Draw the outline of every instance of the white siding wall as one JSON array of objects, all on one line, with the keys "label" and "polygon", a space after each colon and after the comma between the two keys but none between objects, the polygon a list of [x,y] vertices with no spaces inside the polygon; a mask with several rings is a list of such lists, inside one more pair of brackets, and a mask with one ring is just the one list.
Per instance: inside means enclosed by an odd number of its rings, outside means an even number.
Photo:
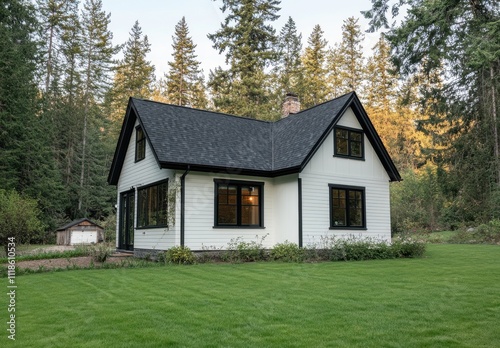
[{"label": "white siding wall", "polygon": [[275,227],[275,242],[280,243],[287,241],[298,244],[298,175],[296,174],[280,177],[274,179],[274,218],[276,222]]},{"label": "white siding wall", "polygon": [[[226,248],[231,239],[241,237],[243,241],[248,242],[254,241],[259,242],[264,238],[263,243],[264,247],[270,247],[275,244],[274,198],[274,190],[273,179],[268,178],[241,176],[236,175],[190,172],[186,177],[185,182],[186,186],[185,197],[186,201],[185,212],[185,245],[192,250],[201,250],[204,248]],[[214,228],[214,179],[220,179],[262,182],[264,183],[264,229],[226,228]]]},{"label": "white siding wall", "polygon": [[[137,205],[137,188],[146,185],[169,178],[169,189],[173,182],[174,175],[173,171],[165,169],[160,169],[148,142],[146,142],[146,151],[144,159],[136,163],[135,160],[135,153],[136,133],[134,129],[130,140],[117,187],[117,203],[119,209],[120,199],[120,193],[128,191],[133,187],[136,191],[136,207]],[[179,245],[178,234],[176,232],[177,226],[170,226],[169,228],[141,229],[135,231],[134,240],[134,248],[147,249],[159,249],[164,250],[174,245]],[[118,245],[119,212],[117,215],[117,247]],[[137,208],[135,215],[134,226],[137,226]],[[134,127],[139,125],[138,120]]]},{"label": "white siding wall", "polygon": [[[319,244],[322,236],[345,236],[350,235],[372,237],[390,240],[390,212],[389,189],[389,178],[378,157],[365,135],[364,141],[365,161],[333,157],[334,145],[333,131],[323,143],[300,175],[302,179],[303,211],[303,237],[304,245],[313,244]],[[367,230],[330,230],[329,195],[328,184],[333,184],[365,187],[366,215]],[[350,107],[342,117],[338,125],[359,129],[361,127]]]}]

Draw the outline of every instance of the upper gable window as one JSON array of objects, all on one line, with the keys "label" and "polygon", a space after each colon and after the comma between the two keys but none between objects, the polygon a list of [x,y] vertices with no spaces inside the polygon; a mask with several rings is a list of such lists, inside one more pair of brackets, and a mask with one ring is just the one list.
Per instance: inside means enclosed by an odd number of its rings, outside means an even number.
[{"label": "upper gable window", "polygon": [[145,158],[146,143],[146,139],[143,131],[141,127],[139,125],[136,129],[136,143],[135,160],[136,162],[141,160]]},{"label": "upper gable window", "polygon": [[335,137],[334,155],[339,156],[348,157],[358,159],[364,159],[364,138],[362,130],[358,130],[347,128],[335,127]]}]

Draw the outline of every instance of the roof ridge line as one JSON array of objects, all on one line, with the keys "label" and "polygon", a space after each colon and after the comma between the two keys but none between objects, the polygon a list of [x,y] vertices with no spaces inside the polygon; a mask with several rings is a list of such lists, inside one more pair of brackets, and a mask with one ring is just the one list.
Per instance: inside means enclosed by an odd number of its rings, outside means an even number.
[{"label": "roof ridge line", "polygon": [[204,109],[196,108],[192,107],[166,103],[154,100],[140,98],[132,97],[130,98],[141,101],[153,103],[168,106],[190,110],[193,110],[211,114],[215,114],[218,115],[241,119],[252,121],[256,121],[271,124],[277,122],[275,121],[262,120],[245,116],[240,116],[232,114],[217,111],[213,111]]}]

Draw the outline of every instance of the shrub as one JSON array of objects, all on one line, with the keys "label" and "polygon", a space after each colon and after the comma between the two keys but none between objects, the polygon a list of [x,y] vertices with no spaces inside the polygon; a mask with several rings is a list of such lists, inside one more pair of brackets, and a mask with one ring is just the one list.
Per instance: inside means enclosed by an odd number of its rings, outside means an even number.
[{"label": "shrub", "polygon": [[399,237],[393,239],[391,246],[394,257],[406,258],[421,257],[424,253],[426,249],[426,245],[424,241],[409,237]]},{"label": "shrub", "polygon": [[0,192],[0,243],[4,248],[6,256],[8,252],[8,242],[13,242],[17,245],[27,242],[36,234],[44,230],[44,226],[40,220],[41,212],[38,206],[38,202],[31,198],[21,195],[15,191],[6,191],[2,189]]},{"label": "shrub", "polygon": [[246,242],[242,240],[242,237],[238,237],[230,240],[229,244],[228,242],[227,252],[222,255],[222,259],[225,261],[234,262],[251,262],[255,261],[264,260],[267,258],[266,252],[263,246],[263,242],[267,235],[265,235],[259,240],[256,235],[257,241]]},{"label": "shrub", "polygon": [[484,244],[500,244],[500,220],[494,219],[486,224],[482,224],[474,229],[464,229],[456,234],[449,240],[451,243]]},{"label": "shrub", "polygon": [[372,238],[357,238],[354,236],[350,236],[340,239],[336,239],[335,236],[328,236],[321,239],[320,247],[310,246],[304,248],[304,260],[311,261],[349,261],[379,259],[386,259],[402,257],[417,257],[422,256],[425,251],[425,243],[416,239],[402,238],[397,238],[392,244],[385,241]]},{"label": "shrub", "polygon": [[102,263],[106,261],[108,257],[112,255],[113,251],[112,250],[108,245],[104,243],[100,243],[89,248],[89,254],[95,262],[99,262]]},{"label": "shrub", "polygon": [[270,253],[270,257],[274,260],[278,260],[288,262],[299,262],[303,260],[304,253],[302,248],[301,250],[297,244],[286,241],[283,243],[279,243],[274,246]]},{"label": "shrub", "polygon": [[167,250],[165,256],[166,262],[176,264],[182,264],[186,265],[195,263],[195,257],[192,251],[188,247],[184,246],[176,246]]}]

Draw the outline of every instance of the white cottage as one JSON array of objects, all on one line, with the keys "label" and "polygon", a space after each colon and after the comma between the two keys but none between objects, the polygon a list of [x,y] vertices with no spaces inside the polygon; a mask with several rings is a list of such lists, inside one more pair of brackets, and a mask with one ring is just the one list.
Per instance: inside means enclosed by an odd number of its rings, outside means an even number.
[{"label": "white cottage", "polygon": [[269,122],[133,98],[130,99],[108,179],[109,183],[117,186],[118,196],[117,249],[132,250],[137,254],[149,253],[180,245],[196,250],[213,247],[225,248],[230,240],[239,237],[248,242],[265,237],[264,246],[271,247],[277,243],[288,241],[304,246],[319,242],[322,236],[355,234],[389,240],[391,236],[389,182],[399,181],[401,177],[356,95],[353,92],[298,113],[297,96],[288,95],[284,105],[284,117],[276,122]]}]

